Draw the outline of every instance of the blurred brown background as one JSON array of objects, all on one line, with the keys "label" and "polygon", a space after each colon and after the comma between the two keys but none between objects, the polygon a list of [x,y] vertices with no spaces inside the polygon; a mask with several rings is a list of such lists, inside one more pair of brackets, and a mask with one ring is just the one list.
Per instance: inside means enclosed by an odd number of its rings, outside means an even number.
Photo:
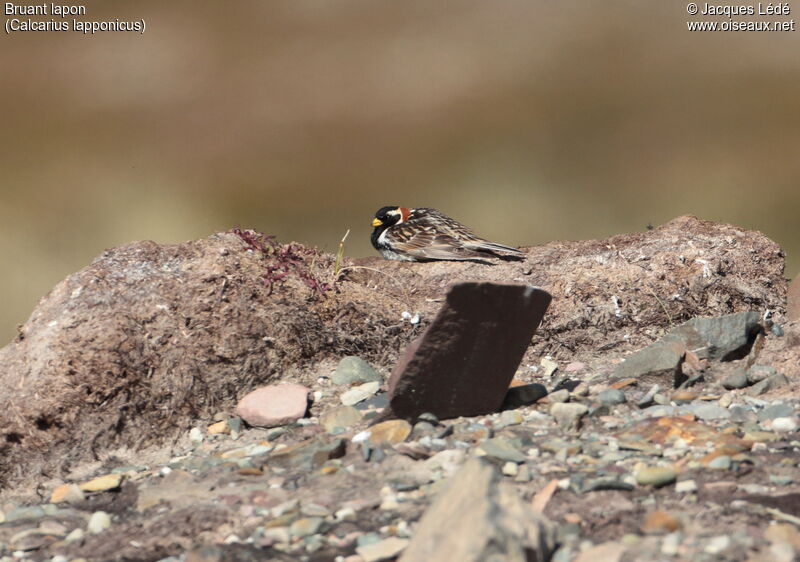
[{"label": "blurred brown background", "polygon": [[86,20],[146,19],[146,33],[20,33],[0,38],[2,122],[0,212],[0,296],[0,342],[9,341],[37,301],[59,280],[90,262],[103,249],[141,238],[175,243],[241,225],[332,250],[349,227],[348,255],[369,255],[370,218],[376,209],[387,204],[438,207],[496,241],[520,245],[559,239],[597,238],[658,224],[685,213],[761,230],[782,244],[789,256],[788,277],[798,273],[800,245],[796,230],[800,188],[800,32],[746,33],[689,33],[685,2],[508,0],[504,1],[243,1],[235,2],[88,2]]}]

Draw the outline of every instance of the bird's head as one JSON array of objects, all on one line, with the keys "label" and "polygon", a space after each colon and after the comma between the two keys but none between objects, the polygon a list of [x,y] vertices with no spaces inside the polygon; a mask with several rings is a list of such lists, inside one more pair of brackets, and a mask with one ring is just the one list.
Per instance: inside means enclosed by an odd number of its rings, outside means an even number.
[{"label": "bird's head", "polygon": [[403,222],[408,219],[411,211],[407,208],[396,206],[385,206],[378,210],[375,214],[372,224],[373,227],[389,227]]}]

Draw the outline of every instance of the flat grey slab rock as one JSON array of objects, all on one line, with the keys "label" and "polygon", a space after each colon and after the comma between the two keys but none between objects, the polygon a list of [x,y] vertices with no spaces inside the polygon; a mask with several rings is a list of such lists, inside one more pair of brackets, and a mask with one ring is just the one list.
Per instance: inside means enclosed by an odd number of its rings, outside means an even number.
[{"label": "flat grey slab rock", "polygon": [[748,311],[712,318],[694,318],[675,328],[661,339],[631,355],[615,369],[615,378],[636,378],[647,374],[677,369],[687,351],[692,351],[702,358],[725,361],[739,358],[746,355],[757,333],[761,329],[759,324],[760,316],[757,311]]},{"label": "flat grey slab rock", "polygon": [[472,458],[454,475],[423,516],[409,545],[400,558],[400,562],[427,562],[437,560],[449,560],[463,562],[482,562],[488,560],[500,560],[520,562],[543,562],[550,559],[555,542],[554,526],[547,518],[537,513],[521,499],[510,485],[502,482],[498,471],[487,462]]},{"label": "flat grey slab rock", "polygon": [[401,418],[413,421],[422,413],[429,412],[442,419],[491,413],[500,408],[514,374],[552,298],[546,291],[532,286],[488,283],[460,283],[451,288],[444,304],[431,324],[421,337],[409,345],[395,367],[388,381],[390,402],[380,419]]}]

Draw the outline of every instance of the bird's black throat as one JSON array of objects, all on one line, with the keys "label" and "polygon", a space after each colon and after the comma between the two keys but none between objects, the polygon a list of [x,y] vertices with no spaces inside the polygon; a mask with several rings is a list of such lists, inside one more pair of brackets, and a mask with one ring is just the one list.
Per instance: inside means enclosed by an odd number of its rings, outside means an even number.
[{"label": "bird's black throat", "polygon": [[374,228],[371,237],[371,243],[376,250],[386,249],[386,245],[380,243],[379,238],[384,231],[390,226],[388,225],[384,224]]}]

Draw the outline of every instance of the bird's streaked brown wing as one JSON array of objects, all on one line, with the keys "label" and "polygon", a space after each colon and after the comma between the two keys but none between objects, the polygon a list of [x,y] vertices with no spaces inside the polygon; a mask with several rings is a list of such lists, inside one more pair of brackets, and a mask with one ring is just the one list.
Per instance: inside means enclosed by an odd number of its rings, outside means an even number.
[{"label": "bird's streaked brown wing", "polygon": [[424,228],[433,230],[442,235],[451,237],[461,247],[476,252],[482,252],[484,257],[489,253],[517,257],[522,257],[524,253],[515,248],[487,240],[477,235],[468,227],[434,209],[428,208],[413,209],[408,222]]},{"label": "bird's streaked brown wing", "polygon": [[438,232],[434,228],[421,229],[416,225],[404,223],[395,227],[387,235],[396,251],[406,254],[420,260],[467,260],[485,258],[486,254],[471,250],[465,247],[456,239],[449,235]]}]

